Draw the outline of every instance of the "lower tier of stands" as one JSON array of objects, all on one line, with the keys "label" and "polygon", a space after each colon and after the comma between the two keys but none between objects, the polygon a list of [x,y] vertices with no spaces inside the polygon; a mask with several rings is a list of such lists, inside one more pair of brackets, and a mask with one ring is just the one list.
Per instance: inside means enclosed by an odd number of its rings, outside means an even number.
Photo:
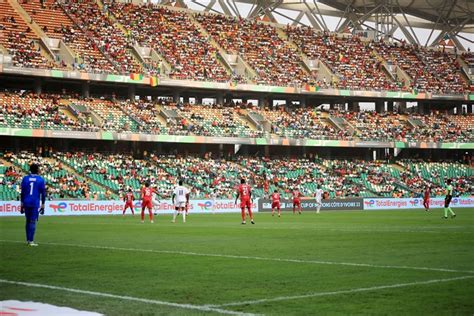
[{"label": "lower tier of stands", "polygon": [[426,162],[415,160],[402,160],[394,162],[332,159],[287,159],[247,157],[236,157],[233,161],[214,157],[210,153],[203,156],[184,156],[149,154],[139,160],[128,154],[111,154],[76,152],[57,152],[50,149],[42,152],[2,152],[0,156],[0,200],[17,200],[19,195],[21,177],[27,173],[29,164],[33,162],[39,163],[47,183],[49,199],[71,198],[76,199],[111,199],[122,197],[125,191],[132,189],[138,199],[141,187],[148,181],[158,190],[160,198],[170,198],[171,193],[178,180],[182,179],[191,189],[191,198],[233,198],[241,177],[246,178],[252,186],[254,197],[267,196],[276,189],[285,197],[290,197],[293,190],[298,189],[306,196],[314,196],[315,190],[320,186],[331,198],[358,197],[420,197],[427,186],[432,187],[432,196],[442,196],[445,192],[447,179],[453,179],[456,195],[473,195],[474,167],[456,162]]}]

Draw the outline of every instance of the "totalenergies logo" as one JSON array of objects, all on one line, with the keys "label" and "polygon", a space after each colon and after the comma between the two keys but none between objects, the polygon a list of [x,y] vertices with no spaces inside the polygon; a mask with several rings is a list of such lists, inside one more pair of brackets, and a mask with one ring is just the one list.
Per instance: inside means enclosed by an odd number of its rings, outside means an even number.
[{"label": "totalenergies logo", "polygon": [[458,198],[454,198],[453,200],[452,198],[451,204],[453,205],[457,205],[459,203],[459,199]]},{"label": "totalenergies logo", "polygon": [[58,204],[50,204],[50,208],[56,213],[57,212],[64,213],[67,207],[67,203],[63,202],[62,202]]},{"label": "totalenergies logo", "polygon": [[141,209],[142,206],[141,203],[142,205],[141,201],[136,201],[133,206],[135,210],[137,209]]},{"label": "totalenergies logo", "polygon": [[420,204],[421,206],[421,201],[418,199],[412,199],[414,200],[410,200],[409,202],[413,207],[414,205],[414,207],[419,205]]},{"label": "totalenergies logo", "polygon": [[211,209],[212,207],[212,203],[211,201],[207,201],[203,203],[198,203],[198,206],[202,209],[200,210],[205,210],[207,211]]},{"label": "totalenergies logo", "polygon": [[367,207],[371,207],[374,206],[375,202],[375,200],[371,199],[372,200],[368,200],[364,201],[364,203]]}]

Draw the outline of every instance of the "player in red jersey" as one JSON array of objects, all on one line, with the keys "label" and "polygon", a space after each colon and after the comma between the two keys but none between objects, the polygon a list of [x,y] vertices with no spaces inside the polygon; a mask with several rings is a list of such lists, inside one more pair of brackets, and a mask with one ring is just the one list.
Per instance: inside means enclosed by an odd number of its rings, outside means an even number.
[{"label": "player in red jersey", "polygon": [[242,224],[246,224],[246,215],[245,208],[247,207],[248,211],[251,221],[252,224],[255,224],[253,219],[253,215],[251,209],[251,189],[249,185],[245,183],[245,179],[241,179],[241,183],[238,188],[235,203],[236,205],[239,197],[240,197],[241,201],[241,208]]},{"label": "player in red jersey", "polygon": [[429,211],[430,205],[430,204],[431,186],[427,186],[424,192],[423,202],[424,208],[425,206],[425,211]]},{"label": "player in red jersey", "polygon": [[295,211],[297,207],[298,209],[299,214],[301,214],[301,193],[297,188],[292,192],[293,200],[293,214],[295,214]]},{"label": "player in red jersey", "polygon": [[272,216],[274,216],[274,212],[276,208],[278,211],[278,217],[282,216],[281,215],[281,210],[280,195],[276,189],[272,195]]},{"label": "player in red jersey", "polygon": [[131,187],[125,195],[124,198],[125,205],[123,211],[123,216],[124,216],[127,209],[128,208],[130,208],[133,216],[134,214],[134,210],[133,205],[134,197]]},{"label": "player in red jersey", "polygon": [[142,223],[144,222],[145,210],[148,207],[150,222],[153,223],[153,206],[152,201],[153,193],[156,193],[156,189],[150,188],[150,183],[146,182],[144,187],[143,187],[141,191],[142,205],[141,219]]}]

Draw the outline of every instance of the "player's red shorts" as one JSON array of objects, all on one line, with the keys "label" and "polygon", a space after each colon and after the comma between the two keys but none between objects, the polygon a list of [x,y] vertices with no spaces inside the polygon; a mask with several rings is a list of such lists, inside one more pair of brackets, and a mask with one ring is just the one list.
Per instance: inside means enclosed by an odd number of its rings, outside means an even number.
[{"label": "player's red shorts", "polygon": [[143,200],[142,203],[142,208],[146,208],[151,209],[153,208],[152,201],[150,200]]},{"label": "player's red shorts", "polygon": [[250,209],[251,207],[251,203],[250,199],[244,199],[242,200],[241,201],[241,208],[245,208],[246,207]]},{"label": "player's red shorts", "polygon": [[133,209],[133,202],[131,201],[127,201],[125,204],[125,208],[128,208],[129,207]]},{"label": "player's red shorts", "polygon": [[296,207],[300,207],[301,205],[301,201],[299,200],[293,200],[293,206]]},{"label": "player's red shorts", "polygon": [[272,202],[272,209],[276,208],[279,209],[280,209],[280,202]]}]

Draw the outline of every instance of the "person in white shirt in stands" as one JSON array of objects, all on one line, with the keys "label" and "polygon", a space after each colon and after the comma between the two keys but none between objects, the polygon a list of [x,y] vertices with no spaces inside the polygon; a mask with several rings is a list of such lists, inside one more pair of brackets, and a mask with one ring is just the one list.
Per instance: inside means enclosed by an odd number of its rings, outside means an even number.
[{"label": "person in white shirt in stands", "polygon": [[172,223],[173,222],[174,223],[178,214],[180,211],[183,217],[183,223],[187,222],[186,221],[186,208],[189,203],[189,193],[190,193],[189,189],[183,186],[183,181],[179,180],[178,186],[175,188],[172,197],[172,202],[176,207],[173,217]]},{"label": "person in white shirt in stands", "polygon": [[320,211],[322,204],[322,197],[323,191],[318,184],[316,191],[315,192],[315,196],[317,208],[317,213],[320,213]]}]

